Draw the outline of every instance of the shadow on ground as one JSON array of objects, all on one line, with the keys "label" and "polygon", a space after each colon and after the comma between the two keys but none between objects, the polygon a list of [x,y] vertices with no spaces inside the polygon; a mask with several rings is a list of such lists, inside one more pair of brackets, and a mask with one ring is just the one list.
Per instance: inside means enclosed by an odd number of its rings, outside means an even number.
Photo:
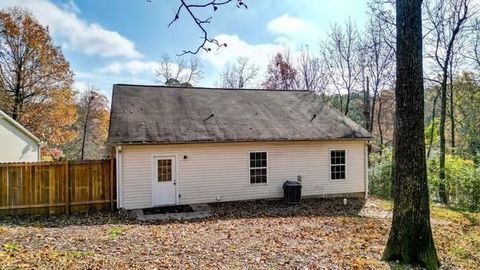
[{"label": "shadow on ground", "polygon": [[333,199],[309,198],[302,200],[302,205],[286,205],[280,200],[258,200],[216,203],[209,204],[212,213],[212,217],[206,219],[183,221],[174,220],[162,221],[138,221],[127,211],[78,213],[74,214],[13,216],[0,216],[0,226],[42,227],[47,228],[74,226],[83,226],[113,224],[160,224],[182,222],[203,222],[206,220],[217,220],[277,217],[318,216],[358,216],[367,201],[363,199],[348,199],[347,205],[344,205],[343,199]]},{"label": "shadow on ground", "polygon": [[346,206],[343,199],[333,199],[309,198],[302,200],[302,204],[298,205],[289,205],[285,204],[280,200],[257,200],[232,202],[214,203],[209,205],[212,211],[213,218],[220,219],[247,218],[270,217],[282,217],[305,216],[358,216],[367,201],[363,199],[348,199]]}]

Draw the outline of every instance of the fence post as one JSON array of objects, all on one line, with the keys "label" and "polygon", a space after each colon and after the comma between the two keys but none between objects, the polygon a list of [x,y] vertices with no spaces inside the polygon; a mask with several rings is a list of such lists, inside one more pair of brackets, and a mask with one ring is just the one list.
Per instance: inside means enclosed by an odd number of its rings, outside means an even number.
[{"label": "fence post", "polygon": [[70,200],[71,202],[70,195],[70,187],[69,166],[69,162],[68,159],[65,163],[65,179],[66,183],[65,187],[66,201],[66,213],[69,214],[70,212]]},{"label": "fence post", "polygon": [[114,157],[115,156],[111,155],[110,160],[110,180],[109,178],[110,184],[110,206],[112,212],[114,209],[114,177],[115,173],[114,168]]},{"label": "fence post", "polygon": [[[9,206],[11,207],[10,192],[10,188],[9,171],[9,167],[7,163],[6,170],[6,175],[7,173],[6,180],[6,186],[7,202],[7,206]],[[13,215],[13,209],[10,209],[10,214]]]},{"label": "fence post", "polygon": [[55,202],[55,182],[54,165],[52,166],[48,166],[48,170],[49,174],[48,173],[49,185],[49,214],[54,214],[55,212],[55,206],[54,208]]}]

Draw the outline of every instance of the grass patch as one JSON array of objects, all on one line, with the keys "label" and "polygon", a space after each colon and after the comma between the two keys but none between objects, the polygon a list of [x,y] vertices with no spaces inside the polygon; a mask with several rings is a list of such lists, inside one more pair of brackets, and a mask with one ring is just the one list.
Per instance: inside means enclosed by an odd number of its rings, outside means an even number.
[{"label": "grass patch", "polygon": [[471,257],[471,252],[463,247],[456,246],[452,248],[451,247],[450,252],[453,254],[458,257],[463,258],[461,259],[466,259]]},{"label": "grass patch", "polygon": [[437,204],[431,204],[430,210],[433,217],[444,219],[455,222],[460,222],[464,220],[464,215],[460,212],[459,212],[452,210],[445,206]]},{"label": "grass patch", "polygon": [[[480,213],[475,213],[464,211],[447,206],[436,203],[431,203],[430,210],[432,217],[448,220],[454,222],[470,221],[473,224],[480,224]],[[389,211],[393,210],[393,201],[389,200],[378,199],[378,205],[383,209]]]},{"label": "grass patch", "polygon": [[72,251],[67,254],[68,256],[74,259],[81,259],[86,257],[89,256],[93,255],[93,252],[89,251],[88,252],[82,251],[78,251]]},{"label": "grass patch", "polygon": [[21,245],[17,243],[6,243],[3,245],[3,249],[8,252],[12,252],[19,251],[21,249]]},{"label": "grass patch", "polygon": [[464,211],[463,211],[439,204],[432,204],[430,210],[431,208],[431,213],[433,217],[449,220],[453,222],[469,222],[473,224],[480,224],[480,213],[475,213]]},{"label": "grass patch", "polygon": [[393,211],[393,201],[389,200],[385,200],[381,199],[380,200],[379,206],[385,210],[391,211],[392,209]]},{"label": "grass patch", "polygon": [[117,227],[113,227],[109,230],[108,234],[113,237],[117,237],[123,234],[124,233],[124,229],[120,227],[115,226]]}]

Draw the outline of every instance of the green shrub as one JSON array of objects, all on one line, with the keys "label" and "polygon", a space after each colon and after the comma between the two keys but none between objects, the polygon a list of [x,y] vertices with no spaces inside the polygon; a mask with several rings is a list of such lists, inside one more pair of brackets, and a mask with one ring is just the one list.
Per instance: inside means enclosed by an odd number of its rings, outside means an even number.
[{"label": "green shrub", "polygon": [[392,173],[391,175],[392,167],[392,153],[390,149],[386,149],[380,154],[370,154],[370,161],[371,165],[369,171],[369,193],[380,197],[389,199],[391,198],[392,178]]},{"label": "green shrub", "polygon": [[[474,211],[480,211],[480,168],[474,160],[469,159],[456,155],[446,155],[446,187],[449,198],[449,205],[465,210]],[[382,154],[370,154],[369,183],[369,193],[376,196],[389,199],[391,198],[392,178],[392,153],[390,149],[385,149]],[[438,156],[430,158],[427,162],[430,199],[438,201],[439,176],[439,165]]]},{"label": "green shrub", "polygon": [[[467,159],[457,155],[446,155],[446,166],[445,170],[446,176],[445,183],[450,205],[460,208],[472,211],[476,211],[480,210],[480,170],[473,160]],[[439,164],[438,157],[434,157],[428,160],[428,174],[431,197],[434,200],[438,200],[439,172]]]}]

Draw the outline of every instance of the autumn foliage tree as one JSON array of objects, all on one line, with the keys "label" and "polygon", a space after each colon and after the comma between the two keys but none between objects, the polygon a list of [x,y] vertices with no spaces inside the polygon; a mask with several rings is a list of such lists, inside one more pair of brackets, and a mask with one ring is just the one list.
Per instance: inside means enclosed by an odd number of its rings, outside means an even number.
[{"label": "autumn foliage tree", "polygon": [[71,128],[76,118],[74,102],[74,92],[71,87],[73,82],[73,75],[68,62],[64,57],[60,47],[53,45],[48,29],[40,24],[28,11],[18,8],[12,8],[0,11],[0,108],[16,120],[25,126],[47,144],[46,150],[62,145],[75,137],[75,133]]},{"label": "autumn foliage tree", "polygon": [[268,66],[266,74],[266,80],[262,83],[262,87],[266,89],[283,90],[293,90],[297,89],[297,72],[292,62],[288,53],[284,54],[278,52],[271,60]]},{"label": "autumn foliage tree", "polygon": [[90,87],[87,91],[81,92],[78,98],[76,108],[78,115],[77,121],[75,123],[75,130],[78,135],[72,142],[65,146],[65,154],[68,159],[80,160],[91,159],[100,159],[105,157],[106,153],[106,142],[108,134],[109,114],[109,106],[107,97],[94,87]]}]

